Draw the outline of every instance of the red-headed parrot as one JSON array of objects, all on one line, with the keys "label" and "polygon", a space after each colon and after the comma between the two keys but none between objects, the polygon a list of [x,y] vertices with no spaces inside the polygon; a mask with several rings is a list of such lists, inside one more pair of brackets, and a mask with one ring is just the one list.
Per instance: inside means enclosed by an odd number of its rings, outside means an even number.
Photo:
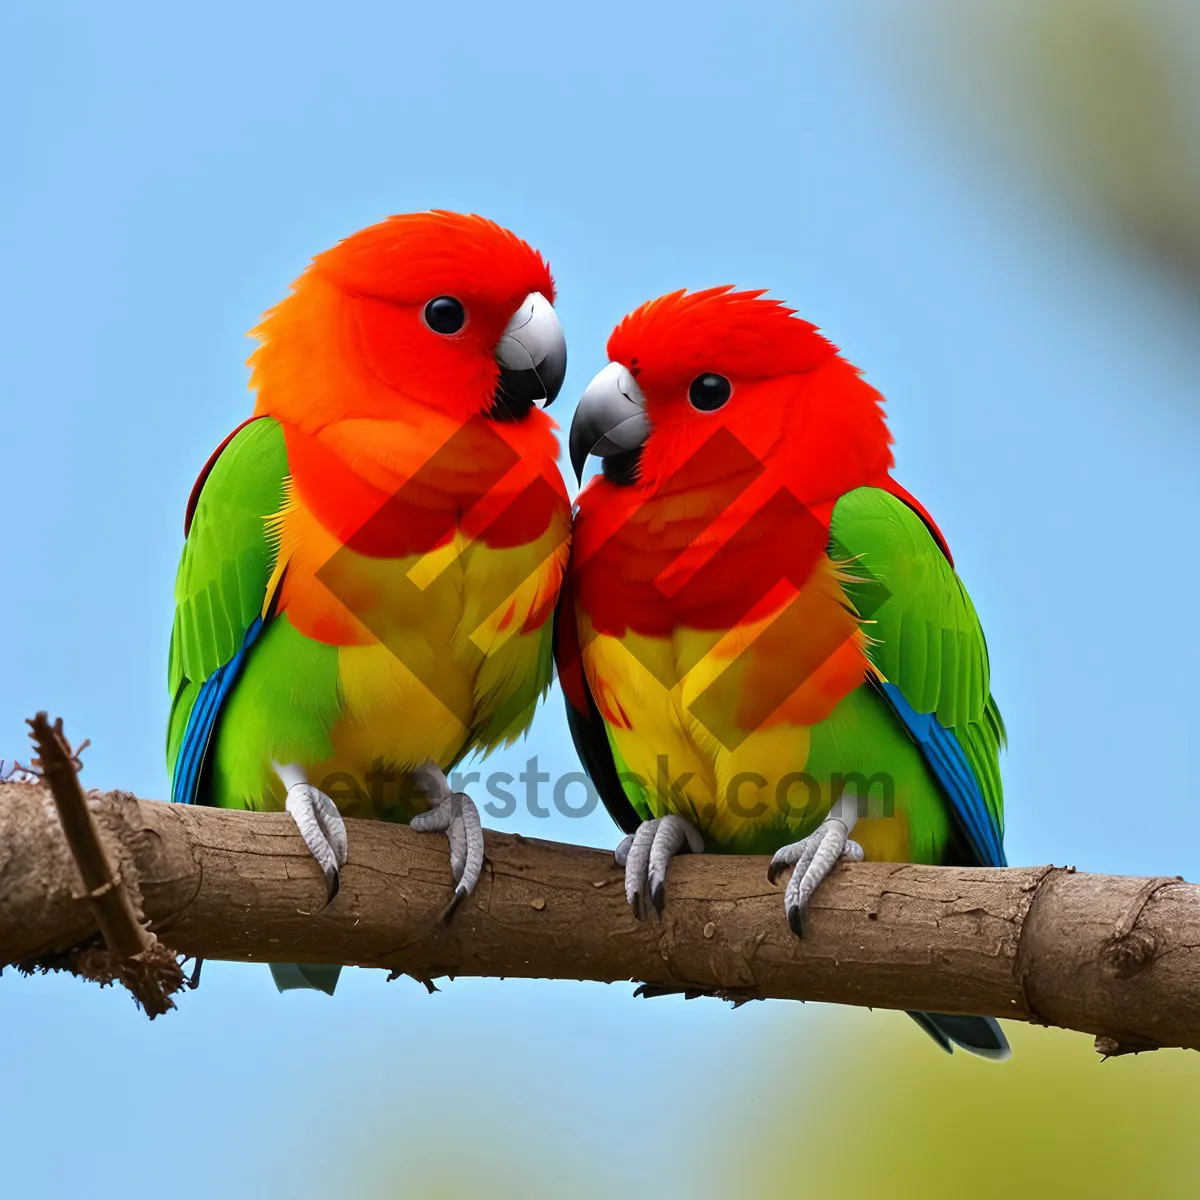
[{"label": "red-headed parrot", "polygon": [[[722,288],[663,296],[628,315],[610,335],[609,359],[580,400],[569,437],[572,461],[579,476],[589,454],[602,457],[604,469],[580,494],[556,637],[558,662],[574,742],[610,813],[628,835],[617,850],[630,903],[642,915],[646,899],[661,911],[668,860],[680,850],[773,854],[770,878],[792,871],[784,896],[787,919],[799,936],[807,901],[839,859],[1005,866],[999,755],[1005,730],[990,691],[987,647],[978,619],[940,532],[924,508],[890,476],[893,460],[880,396],[815,328],[761,293]],[[1008,1042],[991,1018],[913,1013],[939,1044],[1004,1058]]]},{"label": "red-headed parrot", "polygon": [[[254,333],[262,343],[251,358],[254,416],[230,435],[206,465],[189,501],[169,660],[170,715],[167,754],[173,801],[292,814],[334,897],[347,856],[345,815],[411,822],[413,828],[447,831],[459,896],[476,885],[484,857],[478,810],[467,795],[451,793],[445,774],[466,754],[509,743],[525,730],[552,677],[552,616],[568,554],[570,513],[552,421],[543,410],[561,388],[567,358],[549,269],[538,253],[512,233],[481,217],[433,212],[392,217],[319,254]],[[279,985],[332,988],[338,968],[274,967]]]}]

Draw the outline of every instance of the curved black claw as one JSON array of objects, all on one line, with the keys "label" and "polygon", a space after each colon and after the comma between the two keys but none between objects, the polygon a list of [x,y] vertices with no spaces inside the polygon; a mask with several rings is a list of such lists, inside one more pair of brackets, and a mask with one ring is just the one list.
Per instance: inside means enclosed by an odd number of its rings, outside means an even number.
[{"label": "curved black claw", "polygon": [[340,887],[340,870],[348,860],[348,841],[345,823],[333,801],[315,786],[307,783],[296,783],[289,787],[284,808],[292,817],[324,876],[328,903],[334,899]]},{"label": "curved black claw", "polygon": [[841,857],[851,861],[863,861],[863,849],[849,838],[847,825],[839,818],[829,818],[812,834],[777,851],[768,867],[768,878],[773,884],[789,866],[793,870],[785,892],[785,910],[789,926],[797,937],[804,937],[804,916],[812,896]]},{"label": "curved black claw", "polygon": [[472,892],[481,877],[484,860],[484,836],[478,809],[467,793],[451,793],[425,812],[413,817],[409,826],[417,831],[446,833],[450,846],[450,862],[452,874],[456,882],[455,896],[445,914],[448,919],[463,898]]},{"label": "curved black claw", "polygon": [[685,850],[700,854],[704,848],[703,837],[691,822],[675,813],[641,823],[636,832],[623,840],[614,853],[615,861],[626,868],[625,888],[627,900],[639,920],[648,916],[644,902],[647,892],[653,909],[661,915],[665,901],[665,880],[671,858]]}]

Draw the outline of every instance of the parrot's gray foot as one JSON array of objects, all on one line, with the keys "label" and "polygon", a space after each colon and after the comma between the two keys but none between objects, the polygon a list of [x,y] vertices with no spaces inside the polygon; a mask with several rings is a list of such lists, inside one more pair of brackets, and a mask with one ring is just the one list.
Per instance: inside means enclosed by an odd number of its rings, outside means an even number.
[{"label": "parrot's gray foot", "polygon": [[288,787],[285,808],[295,822],[307,846],[323,872],[326,886],[328,901],[332,901],[340,887],[340,870],[348,861],[348,841],[345,823],[333,801],[316,787],[306,782],[293,782]]},{"label": "parrot's gray foot", "polygon": [[702,853],[704,849],[703,837],[691,822],[674,813],[642,823],[636,832],[624,838],[613,853],[617,865],[626,867],[625,890],[628,901],[638,919],[645,917],[643,900],[647,892],[654,909],[661,914],[664,903],[665,878],[670,859],[685,848],[694,853]]},{"label": "parrot's gray foot", "polygon": [[460,792],[448,794],[427,811],[412,818],[410,828],[425,832],[445,832],[450,844],[451,870],[456,883],[456,901],[473,891],[481,876],[484,858],[484,841],[482,825],[477,807],[468,795]]},{"label": "parrot's gray foot", "polygon": [[803,936],[803,922],[805,910],[814,892],[829,874],[840,857],[856,863],[862,861],[865,855],[860,845],[849,839],[849,830],[845,821],[831,816],[812,834],[777,851],[768,867],[768,877],[773,884],[788,866],[794,868],[785,892],[785,909],[789,925],[798,938]]}]

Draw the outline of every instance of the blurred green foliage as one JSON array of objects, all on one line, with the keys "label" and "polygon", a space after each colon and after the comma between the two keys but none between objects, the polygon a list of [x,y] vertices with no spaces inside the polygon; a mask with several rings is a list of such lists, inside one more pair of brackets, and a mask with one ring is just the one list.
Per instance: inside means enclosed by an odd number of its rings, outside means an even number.
[{"label": "blurred green foliage", "polygon": [[904,61],[938,116],[957,126],[966,152],[983,150],[1006,176],[1041,180],[1072,212],[1096,221],[1096,227],[1175,275],[1194,293],[1200,293],[1200,6],[1177,0],[926,0],[890,9],[903,20],[887,24],[904,35],[887,40],[887,53]]},{"label": "blurred green foliage", "polygon": [[1101,1061],[1084,1035],[1007,1022],[1014,1057],[1001,1064],[937,1052],[925,1039],[911,1035],[900,1014],[876,1014],[873,1021],[838,1019],[846,1040],[817,1064],[776,1056],[774,1120],[770,1127],[744,1131],[729,1142],[722,1188],[709,1193],[808,1195],[826,1198],[974,1198],[1118,1196],[1195,1197],[1200,1189],[1200,1140],[1197,1136],[1200,1055],[1189,1051],[1164,1051]]}]

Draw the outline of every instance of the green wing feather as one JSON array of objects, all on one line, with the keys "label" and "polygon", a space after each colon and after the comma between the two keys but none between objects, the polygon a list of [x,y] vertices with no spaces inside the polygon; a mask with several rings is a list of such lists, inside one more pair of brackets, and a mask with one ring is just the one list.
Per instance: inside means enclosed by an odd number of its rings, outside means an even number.
[{"label": "green wing feather", "polygon": [[969,594],[919,515],[904,502],[882,489],[863,487],[846,494],[836,504],[832,518],[830,552],[852,578],[845,588],[872,641],[868,651],[872,662],[918,713],[931,714],[956,738],[978,782],[989,817],[999,835],[1003,834],[1003,801],[998,754],[1006,738],[1002,719],[990,691],[990,671],[986,640]]},{"label": "green wing feather", "polygon": [[288,468],[284,433],[276,420],[265,418],[248,423],[218,456],[205,480],[179,565],[175,588],[176,605],[169,652],[169,688],[172,700],[167,743],[168,770],[172,773],[195,701],[205,680],[234,657],[255,619],[262,614],[278,549],[268,518],[279,512],[284,500]]}]

